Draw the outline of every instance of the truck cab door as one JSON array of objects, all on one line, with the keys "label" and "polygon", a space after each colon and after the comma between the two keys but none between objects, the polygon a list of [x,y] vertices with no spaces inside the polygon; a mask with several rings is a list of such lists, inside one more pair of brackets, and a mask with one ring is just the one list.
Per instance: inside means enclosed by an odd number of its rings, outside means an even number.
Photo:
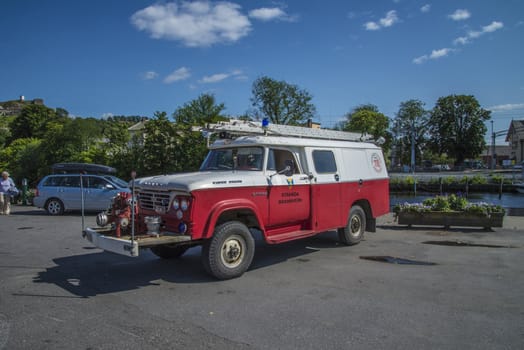
[{"label": "truck cab door", "polygon": [[310,181],[308,176],[302,172],[293,153],[287,150],[274,149],[270,149],[268,155],[267,171],[268,177],[269,211],[269,226],[289,225],[298,224],[303,228],[306,223],[310,221]]}]

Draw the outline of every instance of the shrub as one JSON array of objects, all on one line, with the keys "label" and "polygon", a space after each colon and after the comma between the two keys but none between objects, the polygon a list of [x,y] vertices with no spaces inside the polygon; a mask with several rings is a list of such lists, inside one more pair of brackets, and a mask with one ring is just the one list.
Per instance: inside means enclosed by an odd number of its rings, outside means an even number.
[{"label": "shrub", "polygon": [[486,177],[481,175],[475,175],[470,177],[466,176],[465,176],[460,179],[460,183],[463,184],[467,183],[472,184],[478,185],[481,184],[487,184],[488,182]]},{"label": "shrub", "polygon": [[447,212],[456,211],[488,216],[494,213],[500,213],[505,214],[505,209],[498,205],[490,204],[485,202],[471,203],[464,197],[452,194],[448,196],[438,196],[426,199],[421,203],[410,203],[398,204],[393,208],[393,212],[397,214],[401,212],[416,212],[421,213],[433,211]]}]

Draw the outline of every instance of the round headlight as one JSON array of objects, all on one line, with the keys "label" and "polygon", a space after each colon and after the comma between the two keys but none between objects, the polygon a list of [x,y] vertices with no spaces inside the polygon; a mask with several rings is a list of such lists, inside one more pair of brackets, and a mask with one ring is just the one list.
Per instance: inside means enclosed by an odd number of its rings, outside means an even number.
[{"label": "round headlight", "polygon": [[178,210],[180,206],[178,199],[175,198],[173,201],[172,207],[174,208],[172,209]]},{"label": "round headlight", "polygon": [[176,216],[178,220],[181,220],[183,217],[183,212],[180,210],[179,209],[176,213]]},{"label": "round headlight", "polygon": [[109,221],[107,214],[104,212],[100,213],[99,213],[96,218],[96,222],[98,226],[103,227],[107,225]]},{"label": "round headlight", "polygon": [[183,211],[186,211],[188,209],[189,205],[189,201],[186,199],[182,199],[180,203],[180,206]]}]

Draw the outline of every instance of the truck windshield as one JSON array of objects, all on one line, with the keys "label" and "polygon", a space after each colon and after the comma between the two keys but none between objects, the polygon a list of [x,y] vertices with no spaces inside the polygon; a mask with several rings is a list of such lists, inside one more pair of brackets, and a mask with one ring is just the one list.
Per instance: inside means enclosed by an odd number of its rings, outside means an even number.
[{"label": "truck windshield", "polygon": [[241,170],[258,171],[262,170],[263,156],[263,148],[259,147],[240,147],[236,148],[216,149],[209,152],[200,169],[201,171],[226,170]]}]

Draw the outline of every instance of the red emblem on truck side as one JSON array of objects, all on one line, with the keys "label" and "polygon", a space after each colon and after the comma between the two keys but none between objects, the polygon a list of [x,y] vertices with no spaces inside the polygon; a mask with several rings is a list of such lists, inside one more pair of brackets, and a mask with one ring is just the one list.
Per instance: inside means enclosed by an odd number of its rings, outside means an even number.
[{"label": "red emblem on truck side", "polygon": [[379,155],[375,153],[373,153],[371,157],[371,162],[373,167],[376,172],[381,172],[382,169],[381,162]]}]

